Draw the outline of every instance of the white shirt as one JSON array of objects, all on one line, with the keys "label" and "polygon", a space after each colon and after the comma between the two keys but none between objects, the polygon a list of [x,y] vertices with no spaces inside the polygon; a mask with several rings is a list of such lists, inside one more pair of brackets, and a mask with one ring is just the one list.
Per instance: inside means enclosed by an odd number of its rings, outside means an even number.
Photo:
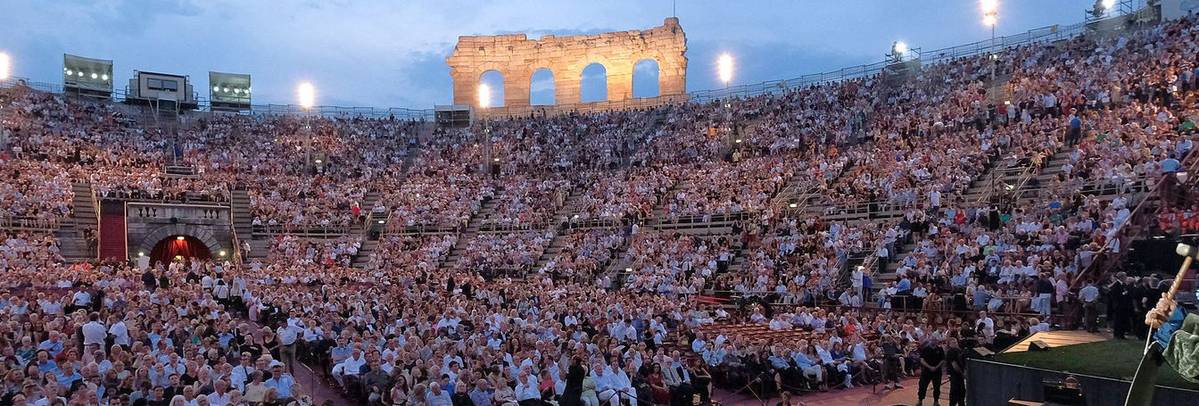
[{"label": "white shirt", "polygon": [[86,347],[86,345],[97,344],[100,348],[104,348],[107,335],[107,330],[104,325],[96,321],[90,321],[81,327],[84,338],[83,342]]},{"label": "white shirt", "polygon": [[119,321],[109,328],[108,333],[113,335],[113,343],[124,346],[130,345],[130,340],[127,328],[123,320]]}]

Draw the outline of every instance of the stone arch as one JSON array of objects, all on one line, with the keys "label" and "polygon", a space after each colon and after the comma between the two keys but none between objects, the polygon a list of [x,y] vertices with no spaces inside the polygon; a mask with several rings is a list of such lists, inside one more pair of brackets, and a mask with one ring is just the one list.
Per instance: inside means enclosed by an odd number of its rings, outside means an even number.
[{"label": "stone arch", "polygon": [[580,89],[579,95],[581,103],[597,102],[601,102],[610,100],[609,78],[608,67],[600,62],[593,62],[584,66],[580,73],[578,80]]},{"label": "stone arch", "polygon": [[557,89],[556,76],[550,68],[543,67],[534,70],[530,78],[530,96],[529,94],[530,105],[552,105],[556,103],[556,93]]},{"label": "stone arch", "polygon": [[502,107],[507,105],[506,100],[506,95],[508,84],[508,77],[501,71],[494,69],[490,69],[482,72],[479,76],[476,85],[476,96],[478,93],[478,89],[484,85],[489,86],[491,97],[490,107]]},{"label": "stone arch", "polygon": [[190,236],[195,238],[201,242],[214,254],[224,250],[231,252],[229,247],[221,243],[212,232],[211,230],[194,225],[180,224],[167,224],[156,228],[148,233],[136,244],[137,250],[130,253],[130,257],[136,257],[139,252],[149,255],[157,243],[164,239],[175,236]]},{"label": "stone arch", "polygon": [[660,84],[661,70],[660,65],[655,58],[642,58],[634,63],[633,69],[632,90],[632,96],[635,98],[656,97],[661,95],[661,82]]},{"label": "stone arch", "polygon": [[446,60],[450,68],[454,84],[454,104],[478,106],[475,85],[479,74],[487,70],[494,69],[502,73],[507,80],[505,84],[505,105],[509,107],[521,107],[530,105],[530,84],[534,67],[551,69],[554,77],[554,100],[556,104],[574,104],[580,101],[580,90],[578,82],[584,68],[595,61],[603,64],[606,70],[608,100],[618,102],[632,97],[632,79],[634,63],[651,56],[659,65],[659,94],[664,95],[682,95],[685,91],[687,58],[686,54],[686,37],[676,17],[670,17],[660,26],[645,30],[635,30],[588,35],[562,36],[546,35],[537,40],[531,40],[524,34],[485,36],[460,36],[453,52]]}]

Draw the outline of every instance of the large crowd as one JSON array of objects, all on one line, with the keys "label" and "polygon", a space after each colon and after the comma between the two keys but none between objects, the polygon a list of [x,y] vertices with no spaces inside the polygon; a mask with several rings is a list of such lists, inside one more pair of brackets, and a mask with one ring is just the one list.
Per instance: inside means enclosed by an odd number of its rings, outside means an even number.
[{"label": "large crowd", "polygon": [[[879,383],[896,386],[903,376],[921,376],[921,388],[943,372],[961,382],[963,348],[997,346],[1049,328],[1097,328],[1097,308],[1103,302],[1115,335],[1142,334],[1131,323],[1155,300],[1156,279],[1087,274],[1098,252],[1124,251],[1119,234],[1135,207],[1133,199],[1165,174],[1179,170],[1192,150],[1199,68],[1194,62],[1199,26],[1187,19],[1112,35],[1030,45],[925,66],[903,82],[880,75],[795,88],[773,94],[635,111],[487,120],[462,128],[427,131],[424,123],[392,119],[208,115],[173,129],[143,124],[119,107],[16,87],[1,89],[0,219],[27,218],[50,224],[73,216],[73,184],[88,184],[100,199],[228,203],[234,191],[246,190],[256,237],[271,238],[265,258],[247,261],[179,258],[169,263],[64,263],[52,231],[13,228],[0,245],[0,404],[177,405],[309,404],[313,390],[292,376],[302,364],[315,369],[353,401],[371,404],[428,406],[684,404],[712,400],[713,388],[755,385],[773,394]],[[1041,175],[1031,184],[999,189],[986,200],[967,199],[965,193],[998,165],[1025,165]],[[1158,228],[1182,232],[1198,230],[1193,205],[1163,210]],[[674,229],[663,225],[721,222],[722,228]],[[380,230],[353,231],[368,220],[386,223]],[[314,229],[330,231],[320,238],[296,235]],[[360,254],[366,239],[376,243],[370,254]]]}]

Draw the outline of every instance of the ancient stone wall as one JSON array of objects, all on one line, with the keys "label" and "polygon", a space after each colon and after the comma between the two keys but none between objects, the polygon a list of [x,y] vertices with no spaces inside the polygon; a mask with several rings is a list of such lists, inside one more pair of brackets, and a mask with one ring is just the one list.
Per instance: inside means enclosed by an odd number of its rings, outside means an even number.
[{"label": "ancient stone wall", "polygon": [[659,68],[659,93],[664,96],[684,94],[686,87],[686,37],[676,17],[669,17],[662,26],[640,31],[635,30],[591,35],[567,36],[545,36],[538,40],[529,40],[525,34],[486,36],[461,36],[452,54],[446,61],[450,68],[453,81],[453,99],[455,104],[478,106],[477,94],[481,76],[492,69],[501,73],[504,79],[504,103],[506,107],[522,107],[530,105],[530,85],[533,73],[543,68],[552,71],[555,87],[555,103],[559,105],[580,103],[580,84],[584,68],[593,63],[603,64],[607,77],[607,96],[609,101],[619,101],[632,98],[632,82],[634,66],[640,61],[648,59],[656,60]]}]

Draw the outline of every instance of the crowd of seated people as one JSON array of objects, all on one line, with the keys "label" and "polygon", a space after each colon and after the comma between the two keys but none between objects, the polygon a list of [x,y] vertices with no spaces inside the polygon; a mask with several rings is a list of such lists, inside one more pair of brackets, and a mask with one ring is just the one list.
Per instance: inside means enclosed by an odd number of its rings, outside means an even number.
[{"label": "crowd of seated people", "polygon": [[549,274],[555,279],[564,279],[580,281],[589,280],[594,280],[600,272],[605,270],[605,266],[617,255],[628,238],[622,232],[617,230],[599,228],[588,230],[576,231],[558,237],[562,247],[560,251],[536,271],[540,274]]},{"label": "crowd of seated people", "polygon": [[508,233],[481,233],[466,243],[463,253],[456,263],[455,268],[461,270],[484,269],[500,272],[513,271],[526,271],[537,261],[549,244],[552,237],[549,233],[542,231],[523,231]]},{"label": "crowd of seated people", "polygon": [[[1099,294],[1069,286],[1101,250],[1121,250],[1117,232],[1130,219],[1132,194],[1183,162],[1193,143],[1177,134],[1195,114],[1194,21],[1184,20],[1103,38],[1083,38],[929,65],[905,84],[874,77],[790,89],[780,94],[637,111],[489,121],[419,139],[420,125],[399,120],[216,116],[176,131],[143,128],[111,106],[16,88],[0,90],[0,102],[21,120],[6,119],[1,202],[4,215],[62,217],[71,214],[71,181],[88,181],[103,197],[169,199],[200,195],[220,201],[230,189],[247,188],[258,227],[278,234],[266,259],[246,264],[187,259],[144,267],[122,262],[64,264],[53,236],[12,230],[0,246],[0,289],[0,347],[3,402],[141,403],[228,404],[305,402],[305,388],[291,374],[299,363],[313,365],[359,404],[425,404],[683,404],[694,395],[709,399],[712,388],[761,384],[771,391],[818,390],[879,382],[894,386],[939,351],[951,375],[959,349],[1002,342],[1053,326],[1069,326],[1069,312]],[[1028,201],[1021,196],[1002,204],[963,200],[963,193],[994,162],[1010,155],[1055,175]],[[814,193],[830,214],[881,204],[904,214],[883,222],[824,221],[818,214],[787,215],[774,199],[789,185]],[[307,239],[286,234],[314,227],[343,228],[360,222],[367,211],[385,215],[392,224],[362,269],[352,266],[362,243],[358,237]],[[642,227],[651,216],[663,221],[740,213],[732,234],[698,235]],[[567,230],[542,228],[561,210],[577,210],[582,219],[622,219],[621,228]],[[695,299],[713,290],[771,297],[743,309],[705,308]],[[493,229],[460,238],[458,234],[486,205]],[[871,301],[869,281],[895,261],[895,278]],[[1006,104],[987,95],[991,71],[1006,78]],[[852,269],[850,258],[876,256],[878,269]],[[195,177],[167,175],[166,165],[190,165]],[[1143,286],[1142,309],[1154,278],[1116,282]],[[1044,165],[1058,151],[1070,156],[1060,169]],[[557,237],[562,250],[534,268]],[[449,226],[434,233],[406,233],[415,226]],[[444,263],[457,243],[461,252],[452,267]],[[381,197],[372,207],[362,207],[372,191]],[[902,260],[895,254],[909,242],[913,248]]]}]

